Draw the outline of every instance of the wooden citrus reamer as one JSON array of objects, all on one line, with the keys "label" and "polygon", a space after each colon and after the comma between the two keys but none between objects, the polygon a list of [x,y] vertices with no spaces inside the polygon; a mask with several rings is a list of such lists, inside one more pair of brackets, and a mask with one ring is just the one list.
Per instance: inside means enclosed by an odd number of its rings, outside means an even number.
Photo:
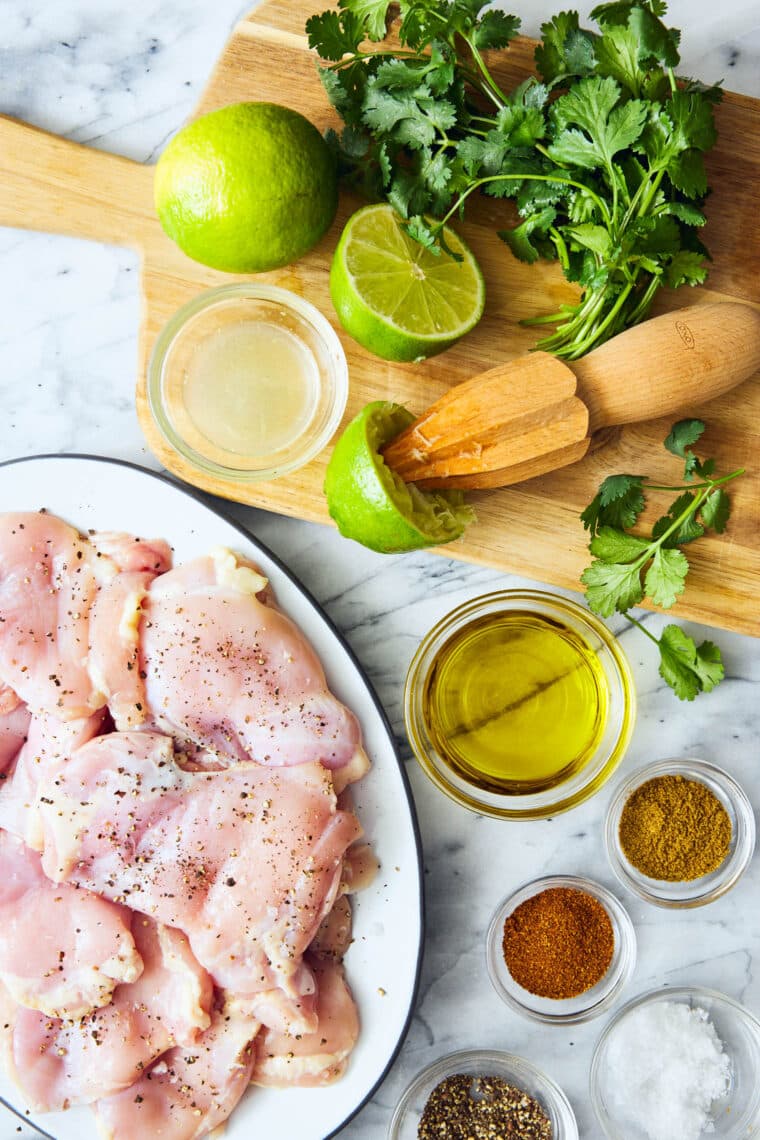
[{"label": "wooden citrus reamer", "polygon": [[384,449],[384,460],[403,479],[426,488],[485,488],[514,484],[578,461],[588,452],[592,434],[602,428],[662,417],[688,414],[697,405],[725,393],[760,370],[760,312],[737,301],[694,306],[657,317],[616,336],[585,357],[568,364],[542,351],[524,355],[454,386]]}]

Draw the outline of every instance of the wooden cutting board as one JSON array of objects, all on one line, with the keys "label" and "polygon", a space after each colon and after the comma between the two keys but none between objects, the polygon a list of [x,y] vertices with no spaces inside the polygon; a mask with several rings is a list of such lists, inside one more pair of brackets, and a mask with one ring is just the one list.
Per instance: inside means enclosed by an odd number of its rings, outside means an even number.
[{"label": "wooden cutting board", "polygon": [[[328,453],[292,475],[253,486],[231,485],[193,471],[158,436],[145,399],[146,364],[159,330],[180,305],[205,288],[236,279],[191,262],[164,236],[152,209],[152,168],[65,141],[14,121],[0,118],[0,224],[51,231],[135,248],[141,253],[143,298],[137,402],[140,421],[154,454],[175,475],[217,495],[309,520],[329,522],[321,487]],[[297,264],[261,277],[306,296],[336,325],[348,354],[351,381],[347,420],[372,398],[400,401],[417,414],[452,384],[530,348],[537,334],[518,325],[519,319],[552,311],[576,294],[555,266],[519,264],[495,235],[495,228],[508,217],[509,204],[486,201],[475,203],[462,231],[483,268],[488,292],[486,315],[477,329],[454,349],[422,365],[395,365],[376,360],[340,332],[328,293],[330,257],[344,222],[358,203],[344,197],[334,226],[318,247]],[[643,472],[669,484],[677,477],[679,464],[661,449],[670,423],[659,421],[614,431],[580,464],[513,488],[471,495],[479,520],[459,542],[441,549],[446,555],[515,572],[574,590],[587,559],[586,541],[578,516],[605,475],[620,471]],[[716,403],[700,406],[697,392],[693,410],[708,422],[704,449],[717,457],[721,471],[745,465],[749,473],[735,485],[733,515],[727,535],[703,540],[688,554],[694,566],[683,602],[673,612],[688,618],[758,636],[760,626],[760,376]],[[706,240],[714,258],[708,289],[682,290],[659,301],[660,310],[708,300],[740,299],[760,306],[760,101],[730,94],[718,112],[720,141],[708,164],[714,192],[709,201]],[[270,0],[237,25],[205,90],[197,114],[243,99],[282,102],[302,112],[321,129],[335,123],[302,29],[307,15],[325,5],[316,0]],[[498,77],[510,87],[532,70],[533,42],[520,39],[497,68]]]}]

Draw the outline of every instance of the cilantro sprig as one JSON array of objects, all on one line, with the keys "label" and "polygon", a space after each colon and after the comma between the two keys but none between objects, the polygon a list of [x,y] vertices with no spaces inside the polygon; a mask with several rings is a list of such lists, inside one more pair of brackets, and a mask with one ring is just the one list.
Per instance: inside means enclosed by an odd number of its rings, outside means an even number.
[{"label": "cilantro sprig", "polygon": [[[431,249],[443,245],[444,227],[476,192],[514,200],[520,221],[498,233],[516,257],[530,263],[540,258],[558,261],[566,277],[582,288],[579,302],[527,323],[557,327],[536,346],[569,359],[579,357],[618,332],[646,318],[658,289],[705,281],[707,252],[698,237],[707,185],[703,156],[716,140],[713,111],[721,91],[676,77],[680,32],[666,26],[664,0],[625,0],[601,4],[592,11],[597,30],[582,29],[576,12],[562,12],[544,25],[536,54],[537,75],[506,92],[494,78],[486,53],[504,51],[518,33],[520,20],[490,7],[489,0],[341,0],[338,8],[311,17],[307,24],[309,40],[325,62],[319,71],[328,96],[345,123],[341,135],[330,134],[345,180],[371,198],[388,200],[404,219],[410,235]],[[389,21],[398,7],[398,48],[385,43]]]},{"label": "cilantro sprig", "polygon": [[[581,518],[591,537],[589,549],[595,559],[582,575],[588,606],[601,617],[609,617],[619,611],[657,645],[660,653],[660,674],[681,700],[693,700],[701,691],[710,692],[725,675],[719,649],[709,640],[697,645],[678,625],[667,625],[658,639],[628,611],[648,597],[661,608],[670,608],[683,593],[689,568],[688,558],[681,548],[703,536],[709,530],[723,534],[730,514],[730,500],[724,486],[743,473],[741,468],[718,478],[713,459],[701,460],[692,449],[706,429],[702,421],[693,419],[676,422],[664,443],[667,450],[684,461],[684,484],[679,486],[657,486],[643,476],[630,474],[614,475],[605,479]],[[649,536],[630,533],[646,506],[645,491],[677,492],[677,496],[653,526]]]}]

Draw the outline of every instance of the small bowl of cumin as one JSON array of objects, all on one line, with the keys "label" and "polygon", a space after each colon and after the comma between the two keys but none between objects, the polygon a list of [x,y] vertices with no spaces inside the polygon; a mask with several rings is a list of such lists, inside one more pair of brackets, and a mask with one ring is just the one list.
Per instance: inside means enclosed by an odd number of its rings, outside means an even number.
[{"label": "small bowl of cumin", "polygon": [[572,1108],[561,1088],[532,1064],[519,1056],[494,1050],[464,1050],[447,1055],[430,1065],[419,1074],[402,1095],[389,1125],[388,1140],[453,1140],[464,1135],[474,1140],[484,1140],[513,1135],[521,1140],[579,1140],[578,1128]]},{"label": "small bowl of cumin", "polygon": [[488,972],[497,993],[508,1006],[527,1017],[547,1024],[572,1024],[588,1021],[611,1007],[631,977],[636,961],[636,937],[631,919],[619,900],[603,885],[581,876],[545,876],[527,883],[505,898],[495,913],[488,930],[486,951]]},{"label": "small bowl of cumin", "polygon": [[642,767],[616,787],[606,815],[605,841],[611,867],[622,884],[646,901],[662,907],[691,908],[705,905],[722,896],[736,884],[751,861],[755,844],[755,823],[752,807],[744,791],[725,770],[696,759],[668,759]]}]

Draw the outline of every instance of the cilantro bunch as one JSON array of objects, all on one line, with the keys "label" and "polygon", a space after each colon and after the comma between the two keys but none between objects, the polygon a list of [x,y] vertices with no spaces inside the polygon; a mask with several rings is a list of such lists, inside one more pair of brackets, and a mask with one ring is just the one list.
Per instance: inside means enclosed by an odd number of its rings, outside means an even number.
[{"label": "cilantro bunch", "polygon": [[[659,486],[638,475],[624,474],[607,477],[581,518],[591,537],[589,548],[594,560],[582,575],[589,607],[603,618],[619,611],[659,646],[661,675],[680,699],[693,700],[700,691],[710,692],[724,677],[720,650],[711,642],[696,643],[677,625],[667,625],[658,639],[627,611],[648,596],[657,605],[670,609],[684,590],[689,564],[682,548],[704,535],[708,529],[722,534],[730,515],[730,500],[724,486],[743,473],[743,468],[721,477],[715,477],[715,460],[700,460],[692,449],[706,428],[700,420],[684,420],[674,425],[663,446],[685,461],[683,486]],[[677,496],[646,536],[629,533],[646,507],[645,490],[678,492]]]},{"label": "cilantro bunch", "polygon": [[[339,0],[339,9],[313,16],[307,23],[308,40],[325,62],[319,71],[328,96],[345,124],[340,136],[331,134],[345,180],[371,198],[388,200],[403,218],[410,235],[431,249],[443,245],[443,227],[476,191],[515,201],[520,221],[498,234],[517,258],[531,263],[540,258],[559,261],[566,278],[582,287],[580,302],[528,323],[557,326],[537,347],[569,359],[579,357],[617,333],[645,318],[660,287],[700,283],[705,280],[707,251],[697,237],[707,185],[703,155],[716,141],[713,108],[721,93],[691,80],[676,80],[680,32],[664,25],[665,0],[625,0],[601,4],[592,12],[598,31],[580,28],[577,12],[562,12],[544,25],[535,56],[538,74],[507,92],[495,81],[484,53],[505,50],[518,33],[519,19],[491,8],[486,0]],[[398,47],[385,43],[389,19],[399,8]]]}]

